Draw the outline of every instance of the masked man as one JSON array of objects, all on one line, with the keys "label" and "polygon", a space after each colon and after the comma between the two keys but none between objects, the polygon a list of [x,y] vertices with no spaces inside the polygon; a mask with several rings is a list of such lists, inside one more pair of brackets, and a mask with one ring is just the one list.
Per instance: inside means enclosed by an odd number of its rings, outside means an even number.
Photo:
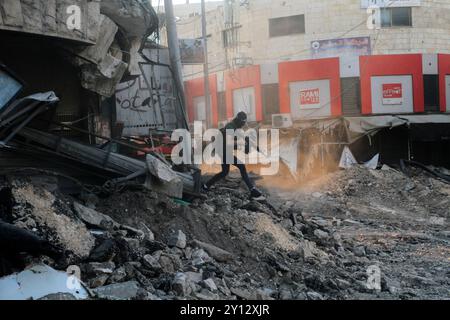
[{"label": "masked man", "polygon": [[[223,145],[222,164],[222,171],[215,176],[205,184],[203,185],[203,189],[205,192],[209,191],[212,186],[219,181],[224,178],[229,174],[230,170],[230,164],[227,164],[227,130],[231,130],[235,133],[235,130],[242,129],[246,125],[247,121],[247,114],[243,112],[240,112],[233,121],[228,124],[220,130],[223,136]],[[246,167],[243,163],[238,160],[236,156],[233,156],[233,165],[238,168],[241,174],[242,178],[250,191],[251,197],[257,200],[264,198],[262,193],[256,188],[254,184],[249,177],[247,171]],[[245,150],[248,155],[250,148],[250,143],[249,139],[246,139],[246,145]],[[237,144],[235,140],[234,148],[231,150],[237,150]]]}]

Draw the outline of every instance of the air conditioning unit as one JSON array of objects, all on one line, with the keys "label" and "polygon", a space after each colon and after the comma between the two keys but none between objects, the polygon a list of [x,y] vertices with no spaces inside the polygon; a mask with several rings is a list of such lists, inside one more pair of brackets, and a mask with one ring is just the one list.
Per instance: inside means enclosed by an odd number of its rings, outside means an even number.
[{"label": "air conditioning unit", "polygon": [[272,127],[276,129],[289,128],[293,126],[293,123],[291,114],[274,114],[272,117]]}]

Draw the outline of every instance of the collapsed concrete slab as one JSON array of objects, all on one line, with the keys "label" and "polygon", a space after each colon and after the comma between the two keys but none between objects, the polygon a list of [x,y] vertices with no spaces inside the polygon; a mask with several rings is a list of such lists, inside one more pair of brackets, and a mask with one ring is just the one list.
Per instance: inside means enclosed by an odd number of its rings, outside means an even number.
[{"label": "collapsed concrete slab", "polygon": [[[85,44],[92,44],[96,42],[98,38],[96,21],[100,13],[99,1],[75,0],[2,0],[0,3],[0,30],[17,31],[25,33],[42,35],[57,38],[70,40]],[[72,24],[72,22],[79,22],[79,24]],[[71,20],[72,16],[75,20]]]},{"label": "collapsed concrete slab", "polygon": [[146,184],[147,187],[152,190],[156,190],[161,193],[177,198],[182,198],[183,194],[183,182],[179,176],[166,164],[159,159],[149,154],[148,153],[146,161],[148,169],[151,174],[148,177]]},{"label": "collapsed concrete slab", "polygon": [[126,72],[130,75],[138,76],[140,72],[138,64],[140,60],[139,49],[144,38],[154,32],[158,25],[158,19],[154,10],[148,2],[131,0],[125,1],[52,0],[48,1],[38,0],[1,0],[0,5],[0,30],[16,31],[21,33],[61,39],[59,46],[72,53],[73,57],[68,57],[76,67],[80,68],[81,82],[82,87],[105,97],[111,97]]}]

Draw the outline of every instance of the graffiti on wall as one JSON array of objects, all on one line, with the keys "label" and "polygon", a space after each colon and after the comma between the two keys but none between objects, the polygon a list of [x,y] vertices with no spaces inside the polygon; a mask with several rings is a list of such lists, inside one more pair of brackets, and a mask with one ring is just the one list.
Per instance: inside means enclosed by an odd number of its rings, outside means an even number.
[{"label": "graffiti on wall", "polygon": [[177,101],[175,86],[170,70],[165,65],[155,65],[144,63],[140,63],[141,75],[137,78],[120,84],[116,89],[116,108],[117,122],[123,123],[124,127],[124,135],[128,136],[133,135],[148,135],[150,129],[162,129],[169,130],[177,128],[176,109]]}]

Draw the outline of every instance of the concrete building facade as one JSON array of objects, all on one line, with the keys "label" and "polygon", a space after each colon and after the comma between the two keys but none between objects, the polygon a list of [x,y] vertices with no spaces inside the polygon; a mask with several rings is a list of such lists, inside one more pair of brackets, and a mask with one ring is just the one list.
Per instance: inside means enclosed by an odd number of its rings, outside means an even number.
[{"label": "concrete building facade", "polygon": [[[334,1],[322,0],[313,1],[301,0],[252,0],[246,1],[224,1],[222,5],[207,11],[208,53],[211,73],[215,75],[218,101],[213,106],[214,119],[210,119],[212,126],[225,121],[242,109],[249,109],[251,120],[272,122],[273,114],[290,114],[294,121],[304,119],[377,114],[435,112],[445,112],[450,107],[450,78],[447,74],[446,62],[450,53],[450,1],[422,0],[338,0]],[[179,15],[178,28],[179,37],[183,39],[201,39],[201,17],[197,14]],[[202,65],[183,65],[187,92],[202,82],[190,80],[202,77]],[[201,102],[202,89],[196,88],[197,95],[191,99]],[[189,108],[194,108],[188,113],[197,114],[195,103],[191,102]],[[256,79],[253,85],[247,82],[249,78]]]},{"label": "concrete building facade", "polygon": [[[211,71],[219,71],[248,64],[260,64],[309,59],[313,57],[313,46],[316,41],[334,39],[370,37],[370,49],[372,54],[439,53],[450,53],[450,1],[428,0],[414,1],[392,1],[384,11],[397,10],[399,5],[405,6],[393,15],[407,15],[411,22],[396,26],[385,24],[380,29],[367,27],[374,15],[367,7],[367,0],[247,0],[249,1],[233,1],[232,25],[227,25],[227,8],[223,5],[207,12],[208,44]],[[179,38],[201,38],[201,17],[197,13],[191,16],[185,8],[179,14],[178,28]],[[273,19],[298,16],[300,20],[304,16],[304,30],[281,36],[271,35],[271,23],[284,23]],[[185,66],[186,78],[196,77],[201,70],[201,66]],[[231,28],[236,30],[237,37],[227,45],[224,45],[224,33]],[[389,13],[382,13],[385,18]],[[377,1],[382,5],[383,1]]]}]

